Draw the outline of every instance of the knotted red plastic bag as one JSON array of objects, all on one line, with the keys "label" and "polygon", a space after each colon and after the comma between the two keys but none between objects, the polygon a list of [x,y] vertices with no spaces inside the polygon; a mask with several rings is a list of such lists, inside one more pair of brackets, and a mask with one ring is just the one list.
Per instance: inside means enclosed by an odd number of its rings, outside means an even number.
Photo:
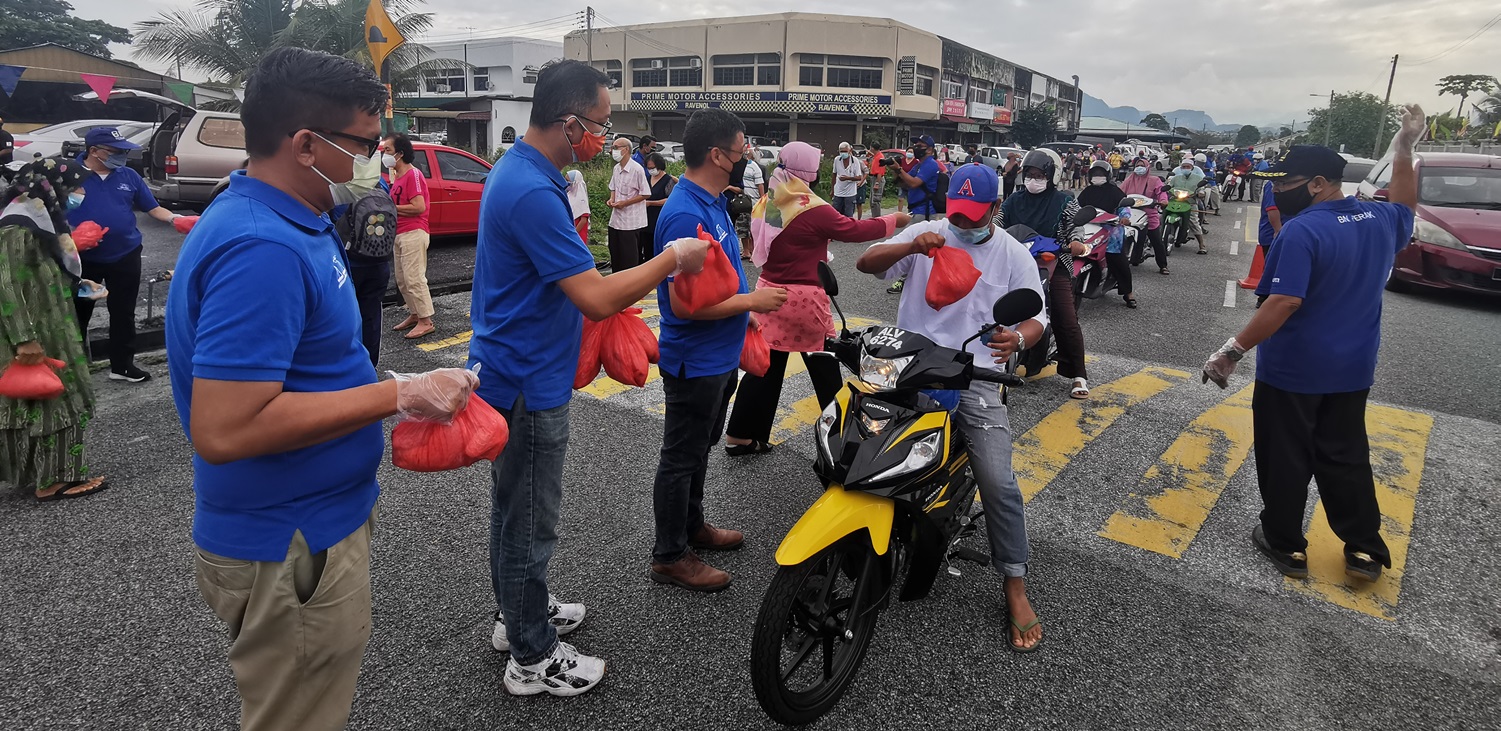
[{"label": "knotted red plastic bag", "polygon": [[600,322],[598,326],[601,330],[600,359],[606,373],[611,378],[623,384],[639,387],[645,386],[651,360],[649,352],[640,331],[644,329],[647,336],[651,335],[650,329],[639,319],[639,309],[629,308]]},{"label": "knotted red plastic bag", "polygon": [[419,472],[434,472],[458,469],[482,460],[496,460],[508,442],[509,432],[505,419],[492,407],[476,394],[471,394],[465,408],[459,412],[449,424],[410,421],[397,424],[392,435],[392,462],[396,467]]},{"label": "knotted red plastic bag", "polygon": [[660,356],[659,345],[657,337],[639,316],[643,311],[638,308],[632,307],[625,310],[620,314],[633,316],[620,318],[619,322],[624,323],[628,330],[633,333],[640,342],[650,364],[658,364]]},{"label": "knotted red plastic bag", "polygon": [[740,360],[740,368],[747,373],[759,377],[764,377],[769,369],[770,365],[770,351],[769,346],[760,330],[752,325],[747,331]]},{"label": "knotted red plastic bag", "polygon": [[931,249],[927,254],[934,260],[929,275],[925,292],[925,300],[934,310],[939,310],[960,300],[969,294],[980,277],[980,272],[974,265],[971,256],[963,250],[947,246]]},{"label": "knotted red plastic bag", "polygon": [[673,291],[686,311],[691,314],[720,303],[739,292],[739,276],[720,243],[704,230],[700,223],[697,238],[710,242],[703,270],[697,274],[681,273],[674,278]]},{"label": "knotted red plastic bag", "polygon": [[54,370],[66,367],[66,362],[49,358],[41,364],[33,365],[24,365],[14,361],[0,375],[0,396],[21,400],[48,400],[56,398],[64,392],[64,385]]},{"label": "knotted red plastic bag", "polygon": [[602,331],[599,324],[585,317],[584,320],[579,360],[573,385],[575,389],[585,388],[597,378],[601,370],[600,347]]},{"label": "knotted red plastic bag", "polygon": [[188,234],[196,224],[200,217],[196,215],[189,216],[177,216],[172,221],[172,225],[177,232],[184,235]]},{"label": "knotted red plastic bag", "polygon": [[94,221],[84,221],[72,229],[71,237],[78,251],[85,251],[95,248],[109,229],[102,227]]}]

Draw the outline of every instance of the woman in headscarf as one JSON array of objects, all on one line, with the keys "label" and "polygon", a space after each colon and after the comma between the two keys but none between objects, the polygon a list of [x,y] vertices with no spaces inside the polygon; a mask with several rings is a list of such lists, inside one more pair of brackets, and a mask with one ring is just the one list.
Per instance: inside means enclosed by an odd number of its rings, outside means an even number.
[{"label": "woman in headscarf", "polygon": [[[1090,165],[1088,184],[1076,197],[1080,206],[1090,206],[1103,213],[1117,213],[1126,194],[1112,180],[1112,171],[1107,161]],[[1107,267],[1116,280],[1118,290],[1121,294],[1127,307],[1135,309],[1138,305],[1134,296],[1132,272],[1129,262],[1130,253],[1123,250],[1124,230],[1118,226],[1111,230],[1106,257]]]},{"label": "woman in headscarf", "polygon": [[587,188],[581,171],[575,169],[566,171],[565,176],[568,182],[567,195],[576,229],[586,246],[590,243],[589,236],[591,214]]},{"label": "woman in headscarf", "polygon": [[789,297],[781,309],[753,317],[751,327],[759,327],[771,350],[770,367],[764,377],[743,375],[726,432],[726,453],[735,456],[771,451],[769,441],[790,353],[799,353],[813,382],[820,407],[826,406],[837,394],[843,379],[835,359],[813,355],[824,350],[825,338],[835,333],[829,300],[819,280],[817,265],[829,258],[829,241],[866,242],[887,238],[911,220],[904,212],[860,221],[842,215],[811,191],[819,176],[821,153],[805,142],[792,142],[782,149],[779,163],[768,181],[769,193],[755,204],[750,224],[757,245],[752,260],[762,270],[758,288],[785,288]]},{"label": "woman in headscarf", "polygon": [[89,478],[83,455],[83,434],[91,418],[94,400],[88,365],[72,302],[81,285],[96,298],[103,293],[94,283],[80,279],[81,261],[67,219],[67,211],[83,201],[80,185],[88,171],[74,161],[47,159],[30,163],[12,175],[0,194],[0,341],[0,366],[41,364],[52,358],[67,364],[57,372],[65,388],[61,396],[47,400],[19,400],[0,395],[0,481],[31,490],[39,501],[81,497],[107,488],[104,476]]},{"label": "woman in headscarf", "polygon": [[1089,396],[1082,329],[1079,325],[1073,287],[1073,256],[1083,255],[1088,250],[1075,236],[1073,219],[1081,208],[1075,198],[1058,189],[1061,165],[1056,152],[1043,148],[1029,152],[1020,164],[1023,185],[1005,199],[993,222],[1002,227],[1023,224],[1044,235],[1051,232],[1062,247],[1050,282],[1048,302],[1049,316],[1058,345],[1057,373],[1072,380],[1071,398],[1083,399]]},{"label": "woman in headscarf", "polygon": [[[1146,209],[1148,221],[1147,238],[1151,245],[1161,275],[1170,275],[1167,264],[1170,247],[1164,245],[1162,239],[1160,206],[1167,203],[1167,193],[1162,180],[1151,173],[1151,163],[1145,158],[1139,158],[1134,161],[1132,169],[1120,186],[1122,191],[1130,195],[1134,194],[1146,196],[1159,204]],[[1144,259],[1144,251],[1132,252],[1133,265],[1138,264]]]}]

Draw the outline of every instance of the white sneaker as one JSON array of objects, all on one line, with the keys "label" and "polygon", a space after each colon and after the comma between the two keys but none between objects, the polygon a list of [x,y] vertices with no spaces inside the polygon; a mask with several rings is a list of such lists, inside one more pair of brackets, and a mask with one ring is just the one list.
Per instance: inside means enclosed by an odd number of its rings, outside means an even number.
[{"label": "white sneaker", "polygon": [[606,666],[604,659],[580,654],[571,644],[560,642],[551,657],[529,666],[520,666],[513,657],[508,662],[504,678],[505,689],[512,695],[532,695],[546,693],[556,696],[578,696],[600,683]]},{"label": "white sneaker", "polygon": [[[579,627],[586,616],[587,610],[583,603],[561,603],[553,596],[549,594],[549,620],[556,630],[559,636],[566,635]],[[494,628],[492,636],[492,645],[496,651],[508,652],[510,648],[503,616],[500,611],[496,611],[494,617]]]}]

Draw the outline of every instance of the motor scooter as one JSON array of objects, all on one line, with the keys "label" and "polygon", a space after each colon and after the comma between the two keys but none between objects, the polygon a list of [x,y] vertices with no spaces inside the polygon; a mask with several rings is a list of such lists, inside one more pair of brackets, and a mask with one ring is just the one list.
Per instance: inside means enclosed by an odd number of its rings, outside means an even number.
[{"label": "motor scooter", "polygon": [[[1062,248],[1055,238],[1043,236],[1024,224],[1016,224],[1006,228],[1006,233],[1027,247],[1037,265],[1044,295],[1044,307],[1050,300],[1050,282],[1058,263],[1058,258]],[[1017,354],[1017,373],[1027,376],[1036,376],[1055,358],[1052,327],[1049,323],[1044,328],[1042,337]]]}]

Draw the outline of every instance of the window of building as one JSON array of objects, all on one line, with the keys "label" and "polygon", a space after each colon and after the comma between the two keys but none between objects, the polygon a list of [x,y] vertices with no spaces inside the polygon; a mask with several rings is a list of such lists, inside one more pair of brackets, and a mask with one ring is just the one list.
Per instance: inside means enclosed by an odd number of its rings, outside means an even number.
[{"label": "window of building", "polygon": [[424,76],[425,92],[435,94],[462,92],[466,91],[466,75],[463,68],[452,68],[450,69],[442,69],[426,72]]},{"label": "window of building", "polygon": [[800,54],[799,83],[804,86],[823,86],[845,88],[876,89],[883,88],[883,59],[872,57],[813,54]]},{"label": "window of building", "polygon": [[702,71],[700,58],[691,56],[680,57],[635,59],[632,61],[633,87],[677,87],[702,86]]},{"label": "window of building", "polygon": [[915,94],[921,96],[934,96],[934,80],[938,75],[937,69],[930,67],[918,65],[916,69],[916,81]]},{"label": "window of building", "polygon": [[623,84],[623,64],[617,60],[595,61],[595,67],[604,71],[611,81],[611,88],[620,88]]},{"label": "window of building", "polygon": [[800,54],[799,63],[799,84],[803,86],[823,86],[823,77],[825,56],[821,54]]},{"label": "window of building", "polygon": [[989,84],[985,82],[977,80],[971,80],[971,84],[969,92],[969,101],[985,104],[991,103],[991,88]]},{"label": "window of building", "polygon": [[510,144],[515,142],[516,138],[516,133],[515,128],[511,126],[508,126],[503,129],[501,136],[501,142],[505,144]]},{"label": "window of building", "polygon": [[964,78],[948,72],[944,72],[942,76],[942,98],[947,99],[961,99],[965,98],[964,91]]},{"label": "window of building", "polygon": [[733,86],[776,85],[780,84],[780,59],[777,53],[766,53],[762,54],[747,54],[717,55],[712,57],[713,69],[713,83],[717,86]]},{"label": "window of building", "polygon": [[[475,91],[486,91],[490,90],[490,85],[488,75],[488,69],[476,68],[472,77],[473,87]],[[531,74],[527,83],[535,83],[535,74]]]}]

